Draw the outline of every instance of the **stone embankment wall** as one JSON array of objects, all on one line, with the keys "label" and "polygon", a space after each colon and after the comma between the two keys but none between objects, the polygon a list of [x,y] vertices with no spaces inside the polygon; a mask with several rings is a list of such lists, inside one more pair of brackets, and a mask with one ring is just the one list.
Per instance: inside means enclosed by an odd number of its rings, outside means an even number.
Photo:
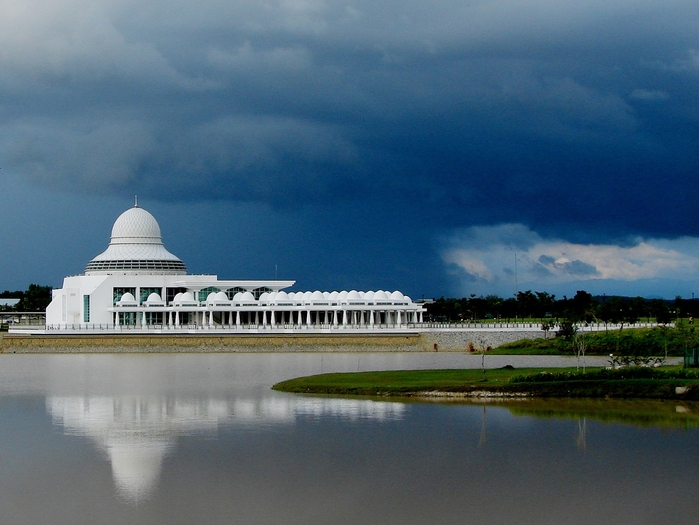
[{"label": "stone embankment wall", "polygon": [[438,351],[462,352],[468,350],[470,342],[477,350],[482,346],[497,347],[504,343],[526,338],[543,337],[543,331],[513,331],[455,330],[389,335],[273,335],[251,336],[227,335],[169,335],[147,336],[142,335],[70,336],[30,336],[0,335],[0,352],[5,353],[177,353],[200,352],[225,353],[248,352],[252,353],[273,352],[414,352],[433,351],[436,343]]}]

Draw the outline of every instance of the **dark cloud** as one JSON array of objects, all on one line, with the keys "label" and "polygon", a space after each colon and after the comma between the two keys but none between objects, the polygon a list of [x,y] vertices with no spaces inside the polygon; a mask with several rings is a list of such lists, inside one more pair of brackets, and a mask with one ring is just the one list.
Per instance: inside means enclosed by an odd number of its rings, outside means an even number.
[{"label": "dark cloud", "polygon": [[[292,234],[300,244],[318,243],[351,257],[348,246],[379,245],[382,235],[401,241],[387,267],[404,258],[434,268],[436,255],[422,256],[443,232],[473,225],[524,224],[547,236],[578,242],[625,242],[638,236],[672,237],[695,234],[699,189],[693,178],[699,161],[697,142],[699,115],[699,46],[694,21],[699,14],[696,2],[625,4],[620,2],[560,3],[367,2],[345,5],[318,0],[286,2],[121,3],[103,0],[87,9],[82,0],[62,4],[31,2],[25,11],[12,8],[19,0],[12,0],[0,9],[0,150],[3,172],[55,191],[128,199],[136,192],[152,202],[197,206],[214,201],[298,217],[299,230]],[[314,221],[323,220],[343,231],[341,244],[313,236]],[[596,270],[579,261],[569,263],[570,275],[591,275]],[[522,246],[525,241],[513,235],[511,246]]]}]

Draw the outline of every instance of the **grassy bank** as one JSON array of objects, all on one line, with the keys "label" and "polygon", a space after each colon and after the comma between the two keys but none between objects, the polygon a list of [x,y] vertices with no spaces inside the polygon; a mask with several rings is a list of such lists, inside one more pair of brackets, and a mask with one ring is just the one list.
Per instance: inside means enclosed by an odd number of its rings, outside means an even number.
[{"label": "grassy bank", "polygon": [[696,372],[673,368],[662,370],[644,368],[615,370],[593,369],[584,374],[573,369],[507,369],[486,370],[485,379],[481,370],[430,370],[324,374],[293,379],[276,384],[273,388],[284,392],[341,395],[390,396],[425,396],[429,395],[567,397],[653,398],[658,399],[699,399],[699,376]]},{"label": "grassy bank", "polygon": [[[683,356],[685,348],[699,347],[699,332],[696,332],[693,325],[681,325],[676,328],[663,326],[652,328],[640,328],[594,332],[578,332],[583,338],[587,355],[628,355]],[[504,344],[488,352],[495,354],[556,355],[572,354],[573,350],[573,340],[560,337],[550,334],[547,338],[529,339]]]}]

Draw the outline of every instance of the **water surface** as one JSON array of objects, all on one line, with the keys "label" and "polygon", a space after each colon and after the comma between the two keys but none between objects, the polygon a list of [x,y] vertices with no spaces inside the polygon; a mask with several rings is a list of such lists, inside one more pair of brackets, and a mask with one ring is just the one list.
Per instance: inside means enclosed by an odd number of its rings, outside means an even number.
[{"label": "water surface", "polygon": [[[699,471],[693,452],[699,436],[692,419],[699,409],[693,404],[573,403],[486,405],[299,396],[271,391],[269,386],[282,379],[319,372],[417,368],[480,367],[480,358],[456,354],[204,354],[196,355],[0,355],[0,506],[3,524],[224,524],[358,524],[528,524],[557,523],[662,524],[695,522],[699,504],[695,495]],[[489,366],[569,363],[552,358],[518,358],[489,355]]]}]

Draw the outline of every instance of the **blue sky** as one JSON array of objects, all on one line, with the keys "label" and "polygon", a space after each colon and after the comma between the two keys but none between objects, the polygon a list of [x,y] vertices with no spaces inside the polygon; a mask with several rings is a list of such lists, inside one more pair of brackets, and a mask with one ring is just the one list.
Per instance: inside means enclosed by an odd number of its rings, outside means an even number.
[{"label": "blue sky", "polygon": [[0,289],[24,289],[31,282],[59,286],[63,276],[82,272],[86,263],[106,247],[112,222],[134,199],[159,219],[166,247],[185,261],[192,273],[216,273],[222,278],[296,278],[298,289],[398,289],[413,296],[513,295],[515,289],[548,291],[561,296],[582,289],[597,293],[671,297],[699,292],[699,182],[699,5],[694,1],[420,1],[236,0],[196,2],[145,0],[7,0],[0,5],[0,210]]}]

